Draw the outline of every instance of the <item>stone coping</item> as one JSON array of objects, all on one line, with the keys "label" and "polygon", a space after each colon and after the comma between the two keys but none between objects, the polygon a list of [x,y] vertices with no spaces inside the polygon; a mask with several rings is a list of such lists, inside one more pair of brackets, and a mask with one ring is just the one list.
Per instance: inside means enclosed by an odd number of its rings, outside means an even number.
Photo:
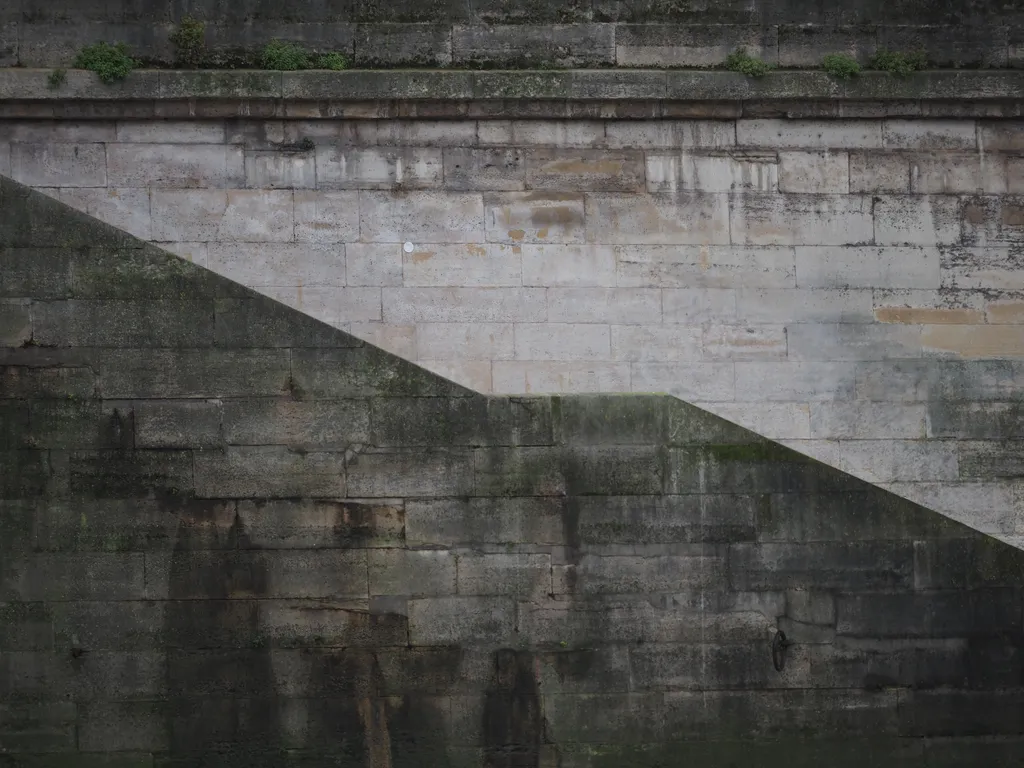
[{"label": "stone coping", "polygon": [[[278,72],[251,70],[196,71],[138,70],[121,82],[106,86],[91,71],[69,70],[62,85],[52,89],[48,82],[52,69],[0,69],[0,116],[9,117],[104,117],[220,117],[232,115],[299,117],[395,116],[502,116],[510,109],[513,116],[616,117],[651,117],[713,113],[723,117],[773,112],[764,105],[786,104],[783,113],[800,117],[800,103],[811,116],[861,116],[856,104],[866,113],[974,116],[1020,116],[1024,103],[1024,70],[925,71],[903,78],[871,71],[849,81],[839,81],[820,71],[780,70],[757,79],[730,72],[698,70],[371,70]],[[106,105],[90,112],[88,103]]]}]

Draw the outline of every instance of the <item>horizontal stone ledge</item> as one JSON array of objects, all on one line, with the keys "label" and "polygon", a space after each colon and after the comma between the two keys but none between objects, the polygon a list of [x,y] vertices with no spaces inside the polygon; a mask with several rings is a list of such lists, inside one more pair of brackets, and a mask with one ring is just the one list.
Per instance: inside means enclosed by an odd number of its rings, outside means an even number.
[{"label": "horizontal stone ledge", "polygon": [[136,70],[120,83],[104,84],[91,72],[72,69],[58,88],[49,86],[51,69],[0,69],[0,101],[60,102],[101,101],[264,100],[273,102],[368,101],[413,101],[456,102],[504,100],[646,102],[737,102],[782,100],[860,102],[1021,100],[1024,96],[1024,70],[926,71],[902,79],[886,73],[868,72],[848,81],[839,81],[820,71],[780,70],[757,79],[725,71],[636,69],[578,70],[370,70],[281,72],[249,70],[186,71],[170,70]]}]

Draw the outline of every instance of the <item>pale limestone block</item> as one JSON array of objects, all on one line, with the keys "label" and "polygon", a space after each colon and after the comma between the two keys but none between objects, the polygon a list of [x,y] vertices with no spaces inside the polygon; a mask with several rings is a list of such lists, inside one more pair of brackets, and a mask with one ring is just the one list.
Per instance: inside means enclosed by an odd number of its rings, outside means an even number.
[{"label": "pale limestone block", "polygon": [[729,120],[666,120],[648,121],[636,120],[634,121],[608,121],[605,125],[607,145],[614,148],[669,149],[693,147],[728,147],[736,144],[736,122]]},{"label": "pale limestone block", "polygon": [[908,325],[823,323],[790,325],[788,333],[789,359],[809,361],[868,361],[920,357],[923,353],[921,327]]},{"label": "pale limestone block", "polygon": [[664,324],[698,325],[711,322],[727,323],[736,319],[736,292],[731,289],[720,289],[681,288],[662,290],[662,302],[663,320]]},{"label": "pale limestone block", "polygon": [[395,355],[407,360],[412,360],[416,359],[417,339],[417,330],[415,326],[407,325],[394,325],[377,322],[351,322],[347,330],[354,336]]},{"label": "pale limestone block", "polygon": [[245,155],[245,186],[250,188],[291,189],[316,189],[316,159],[308,153],[301,153],[266,151],[247,151]]},{"label": "pale limestone block", "polygon": [[872,310],[872,291],[868,289],[769,289],[742,288],[736,292],[736,313],[738,322],[755,324],[838,323],[869,323],[874,321]]},{"label": "pale limestone block", "polygon": [[401,286],[403,281],[403,245],[399,243],[348,243],[345,247],[348,285],[357,286]]},{"label": "pale limestone block", "polygon": [[932,352],[952,354],[962,358],[1017,358],[1024,357],[1024,329],[1016,325],[924,325],[922,329],[922,342],[925,349]]},{"label": "pale limestone block", "polygon": [[443,165],[441,149],[413,147],[379,148],[375,147],[365,148],[326,146],[318,146],[316,150],[316,186],[321,189],[423,189],[440,187],[443,179]]},{"label": "pale limestone block", "polygon": [[159,247],[190,262],[194,263],[200,266],[206,267],[207,261],[207,253],[208,243],[202,242],[172,242],[170,243],[156,243]]},{"label": "pale limestone block", "polygon": [[958,479],[958,451],[954,441],[889,440],[861,440],[841,441],[840,446],[842,462],[839,468],[871,483],[947,481]]},{"label": "pale limestone block", "polygon": [[941,196],[913,196],[885,195],[877,198],[874,205],[874,220],[875,242],[881,245],[934,245],[953,244],[961,239],[959,202],[955,197]]},{"label": "pale limestone block", "polygon": [[978,149],[983,152],[1002,151],[1024,151],[1024,120],[983,120],[978,122]]},{"label": "pale limestone block", "polygon": [[1000,194],[1007,192],[1007,183],[1005,158],[995,155],[943,153],[932,155],[915,155],[910,163],[910,192],[917,194],[963,194],[986,193]]},{"label": "pale limestone block", "polygon": [[929,400],[930,378],[929,370],[931,361],[918,359],[916,360],[902,360],[865,362],[857,364],[856,383],[856,399],[878,402],[920,402]]},{"label": "pale limestone block", "polygon": [[547,290],[548,320],[554,323],[596,323],[637,324],[659,324],[662,319],[662,302],[661,291],[657,289],[608,288],[593,287],[573,287],[569,288],[551,288]]},{"label": "pale limestone block", "polygon": [[584,197],[582,193],[566,192],[534,191],[532,192],[484,193],[486,237],[488,242],[520,243],[581,243],[585,241],[584,218]]},{"label": "pale limestone block", "polygon": [[762,325],[758,326],[728,325],[712,325],[704,328],[702,346],[705,360],[764,360],[785,359],[787,352],[787,336],[785,326]]},{"label": "pale limestone block", "polygon": [[998,534],[1014,530],[1016,520],[1014,490],[1013,484],[1005,482],[974,482],[951,481],[947,482],[888,482],[879,484],[881,488],[947,516],[972,528],[990,534]]},{"label": "pale limestone block", "polygon": [[711,412],[727,420],[741,425],[770,439],[806,439],[810,437],[809,417],[810,405],[801,403],[708,403],[696,402],[695,405]]},{"label": "pale limestone block", "polygon": [[464,322],[546,322],[547,314],[545,289],[535,288],[395,288],[387,287],[383,289],[384,315],[385,322],[401,324]]},{"label": "pale limestone block", "polygon": [[909,289],[874,289],[872,293],[873,316],[877,322],[887,323],[928,324],[968,324],[985,322],[986,295],[982,292],[921,290]]},{"label": "pale limestone block", "polygon": [[28,186],[37,187],[103,187],[107,185],[105,145],[94,143],[51,143],[45,144],[13,143],[11,147],[10,171],[12,179]]},{"label": "pale limestone block", "polygon": [[601,191],[637,192],[643,190],[645,174],[643,154],[637,150],[577,150],[558,148],[525,150],[527,189],[544,190]]},{"label": "pale limestone block", "polygon": [[347,330],[347,324],[365,322],[382,322],[381,289],[366,287],[299,287],[295,288],[281,287],[262,287],[259,291],[278,301],[328,324]]},{"label": "pale limestone block", "polygon": [[107,149],[107,171],[108,183],[113,186],[163,188],[232,188],[244,186],[245,177],[244,152],[241,147],[220,145],[136,144],[108,144]]},{"label": "pale limestone block", "polygon": [[814,439],[917,439],[926,437],[927,406],[920,404],[893,404],[857,401],[830,403],[814,403],[810,405],[810,437]]},{"label": "pale limestone block", "polygon": [[479,124],[479,143],[483,146],[488,145],[547,146],[565,148],[586,148],[603,146],[605,141],[605,124],[600,121],[566,120],[520,120],[508,121],[482,120]]},{"label": "pale limestone block", "polygon": [[59,143],[86,144],[114,142],[116,134],[116,125],[113,121],[93,120],[79,121],[57,120],[6,120],[0,123],[0,142],[50,144]]},{"label": "pale limestone block", "polygon": [[477,145],[477,122],[472,120],[433,120],[418,119],[414,120],[388,120],[362,121],[358,127],[360,135],[368,138],[372,134],[376,144],[383,146],[467,147]]},{"label": "pale limestone block", "polygon": [[443,166],[444,185],[446,189],[465,191],[520,191],[526,188],[526,166],[524,150],[514,147],[488,148],[460,148],[445,149],[443,153]]},{"label": "pale limestone block", "polygon": [[883,144],[886,149],[940,150],[957,149],[977,149],[977,129],[975,120],[914,120],[886,119],[883,124]]},{"label": "pale limestone block", "polygon": [[509,323],[422,323],[416,325],[416,357],[424,359],[466,360],[510,360],[514,358],[514,340],[513,325]]},{"label": "pale limestone block", "polygon": [[840,362],[761,362],[735,362],[735,400],[739,402],[810,402],[852,399],[855,387],[856,363]]},{"label": "pale limestone block", "polygon": [[324,243],[351,242],[359,239],[359,193],[354,191],[325,192],[321,191],[294,191],[295,222],[295,240],[299,242]]},{"label": "pale limestone block", "polygon": [[865,244],[873,241],[872,199],[866,196],[854,195],[781,195],[748,194],[734,196],[729,200],[731,236],[734,243],[752,245],[798,245],[802,244],[825,245]]},{"label": "pale limestone block", "polygon": [[734,362],[673,363],[669,362],[633,362],[631,366],[632,392],[671,394],[687,401],[726,402],[734,400]]},{"label": "pale limestone block", "polygon": [[293,129],[300,126],[305,128],[305,124],[316,125],[323,123],[334,126],[339,124],[335,121],[268,120],[237,118],[226,120],[224,143],[241,145],[247,149],[274,149],[279,145],[287,142],[285,134],[286,126]]},{"label": "pale limestone block", "polygon": [[59,198],[61,202],[111,225],[123,230],[136,237],[148,240],[152,237],[150,194],[148,189],[102,188],[69,188],[60,190]]},{"label": "pale limestone block", "polygon": [[940,253],[936,247],[828,247],[797,246],[796,251],[797,285],[801,288],[911,288],[934,289],[940,286]]},{"label": "pale limestone block", "polygon": [[155,120],[148,121],[134,120],[126,120],[117,122],[115,140],[120,143],[187,144],[210,144],[239,143],[235,141],[229,141],[226,134],[224,121],[218,120],[201,121]]},{"label": "pale limestone block", "polygon": [[986,308],[986,321],[991,324],[1003,324],[1024,325],[1024,296],[1018,296],[1016,299],[990,302]]},{"label": "pale limestone block", "polygon": [[910,162],[907,155],[898,153],[867,152],[869,153],[850,153],[849,158],[849,189],[851,193],[873,193],[877,192],[906,193],[910,192]]},{"label": "pale limestone block", "polygon": [[630,391],[630,365],[625,363],[575,362],[546,362],[496,361],[492,363],[493,392],[508,394],[607,393]]},{"label": "pale limestone block", "polygon": [[795,285],[795,257],[793,247],[763,246],[754,247],[719,245],[682,245],[672,246],[631,245],[614,247],[618,285],[633,286],[730,288],[743,286],[790,287]]},{"label": "pale limestone block", "polygon": [[522,249],[522,281],[525,286],[551,286],[555,287],[588,286],[613,287],[617,285],[615,249],[609,246],[562,244],[523,244]]},{"label": "pale limestone block", "polygon": [[403,284],[410,287],[425,286],[508,287],[522,285],[521,246],[469,243],[456,245],[432,244],[423,245],[408,253],[403,253]]},{"label": "pale limestone block", "polygon": [[151,194],[154,239],[160,241],[226,241],[249,242],[287,242],[293,238],[292,192],[287,191],[231,190],[176,190],[154,189]]},{"label": "pale limestone block", "polygon": [[484,219],[482,193],[438,192],[417,191],[402,193],[359,191],[360,241],[367,242],[455,243],[484,242]]},{"label": "pale limestone block", "polygon": [[427,360],[419,359],[417,364],[437,375],[461,385],[471,390],[482,393],[498,392],[503,393],[512,393],[502,389],[495,389],[492,385],[491,361],[453,360]]},{"label": "pale limestone block", "polygon": [[515,360],[560,361],[580,361],[585,360],[608,361],[611,355],[609,326],[600,324],[576,324],[547,322],[548,323],[517,323],[514,328],[515,346]]},{"label": "pale limestone block", "polygon": [[820,120],[752,119],[736,121],[737,145],[778,149],[788,148],[829,149],[882,148],[882,122],[877,120]]},{"label": "pale limestone block", "polygon": [[774,153],[736,153],[712,155],[703,154],[646,152],[647,190],[652,193],[685,191],[724,192],[743,190],[762,192],[773,192],[779,189],[778,156]]},{"label": "pale limestone block", "polygon": [[613,360],[632,362],[672,362],[687,361],[694,362],[702,360],[702,332],[700,328],[680,325],[611,325],[611,351]]},{"label": "pale limestone block", "polygon": [[233,243],[213,242],[208,245],[208,268],[232,280],[251,287],[275,286],[280,287],[307,286],[331,286],[338,287],[346,285],[346,261],[345,246],[340,244],[321,245],[301,243]]},{"label": "pale limestone block", "polygon": [[779,152],[779,190],[788,193],[834,193],[845,194],[850,191],[849,166],[849,153],[838,151],[825,151],[821,152]]},{"label": "pale limestone block", "polygon": [[645,195],[603,194],[598,193],[586,196],[585,207],[587,241],[614,244],[723,244],[729,243],[729,215],[727,198],[723,194],[683,193],[670,199]]}]

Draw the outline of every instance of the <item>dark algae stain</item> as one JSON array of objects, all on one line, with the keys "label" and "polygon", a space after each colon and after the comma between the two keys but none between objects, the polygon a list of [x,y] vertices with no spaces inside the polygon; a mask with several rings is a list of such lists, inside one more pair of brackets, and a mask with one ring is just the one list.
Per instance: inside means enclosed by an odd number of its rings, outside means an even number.
[{"label": "dark algae stain", "polygon": [[492,678],[485,695],[482,727],[484,742],[483,768],[539,768],[541,746],[544,740],[544,722],[534,657],[530,652],[507,649],[495,651]]}]

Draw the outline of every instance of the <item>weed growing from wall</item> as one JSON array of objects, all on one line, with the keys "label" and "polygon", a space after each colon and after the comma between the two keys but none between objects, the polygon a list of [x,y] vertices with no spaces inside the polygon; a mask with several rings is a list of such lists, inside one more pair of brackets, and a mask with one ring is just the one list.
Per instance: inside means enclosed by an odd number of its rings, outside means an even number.
[{"label": "weed growing from wall", "polygon": [[927,64],[927,58],[925,52],[921,50],[908,53],[898,52],[891,52],[881,48],[871,60],[870,67],[877,70],[885,71],[897,76],[904,77],[916,71],[924,69]]},{"label": "weed growing from wall", "polygon": [[316,68],[337,71],[345,70],[349,66],[347,58],[342,54],[335,52],[321,55],[317,59],[316,64]]},{"label": "weed growing from wall", "polygon": [[291,71],[308,69],[312,66],[309,54],[305,49],[298,45],[277,40],[273,40],[265,47],[261,57],[261,64],[264,69],[271,70]]},{"label": "weed growing from wall", "polygon": [[103,42],[82,48],[74,62],[74,67],[95,72],[101,81],[108,84],[122,80],[137,66],[137,62],[129,55],[127,46],[123,43],[111,44]]},{"label": "weed growing from wall", "polygon": [[201,64],[204,56],[205,48],[205,23],[188,16],[182,20],[180,25],[170,36],[170,41],[176,50],[176,62],[180,65],[195,68]]},{"label": "weed growing from wall", "polygon": [[51,71],[47,78],[47,84],[49,89],[53,90],[57,89],[65,83],[67,74],[65,69],[61,68],[58,68]]},{"label": "weed growing from wall", "polygon": [[853,58],[844,54],[831,54],[824,56],[822,64],[824,70],[830,75],[841,80],[847,80],[859,75],[861,68],[860,64]]},{"label": "weed growing from wall", "polygon": [[740,48],[728,56],[725,63],[726,68],[731,71],[738,72],[750,77],[760,77],[765,75],[772,69],[771,65],[757,58],[749,56],[744,49]]}]

